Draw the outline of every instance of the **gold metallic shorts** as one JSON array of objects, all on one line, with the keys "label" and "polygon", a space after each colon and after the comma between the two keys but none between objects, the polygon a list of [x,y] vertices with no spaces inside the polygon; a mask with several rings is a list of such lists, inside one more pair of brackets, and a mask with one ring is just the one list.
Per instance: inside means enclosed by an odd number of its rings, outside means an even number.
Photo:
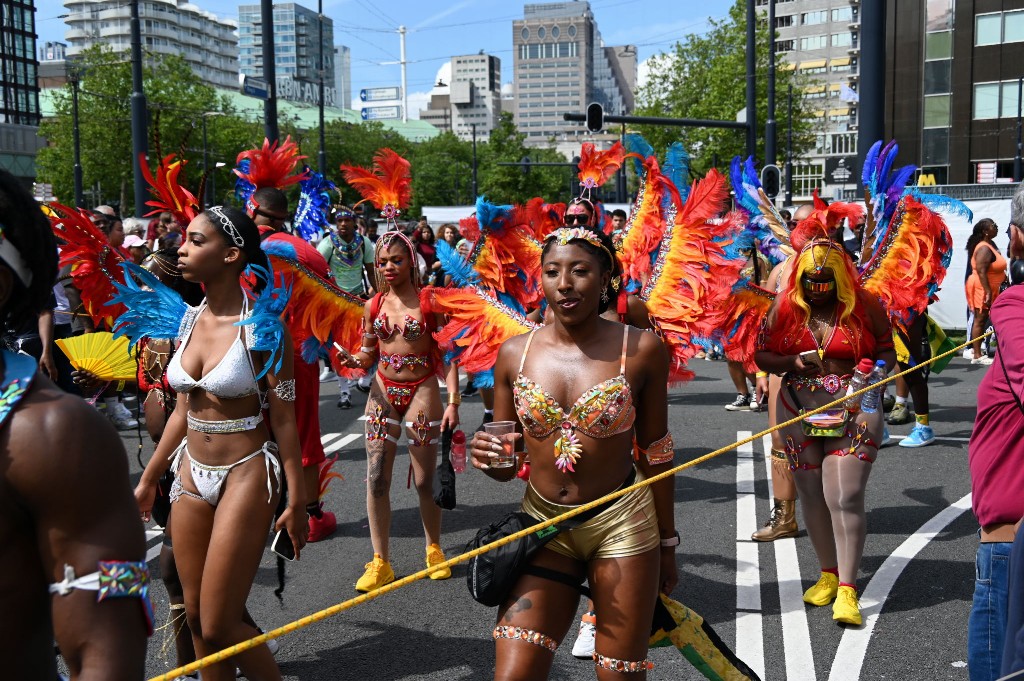
[{"label": "gold metallic shorts", "polygon": [[[642,487],[619,498],[611,507],[574,529],[561,533],[544,546],[562,555],[584,562],[595,559],[631,556],[643,553],[659,546],[660,538],[653,496],[649,487]],[[538,519],[546,520],[570,510],[576,506],[555,504],[542,497],[529,483],[520,510]],[[638,474],[637,481],[642,479]]]}]

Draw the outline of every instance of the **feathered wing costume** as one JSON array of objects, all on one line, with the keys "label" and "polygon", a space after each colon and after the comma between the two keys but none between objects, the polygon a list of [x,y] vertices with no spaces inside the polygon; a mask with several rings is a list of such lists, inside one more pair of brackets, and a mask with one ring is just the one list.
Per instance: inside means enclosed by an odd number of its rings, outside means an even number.
[{"label": "feathered wing costume", "polygon": [[578,166],[578,177],[580,185],[580,196],[574,199],[572,203],[586,202],[592,206],[595,218],[604,220],[601,224],[594,225],[599,229],[603,230],[606,234],[611,232],[612,224],[599,202],[592,198],[592,191],[614,176],[621,167],[625,159],[626,153],[622,143],[617,141],[609,150],[597,150],[593,143],[586,143],[582,145]]},{"label": "feathered wing costume", "polygon": [[[728,186],[723,175],[712,169],[706,177],[693,183],[686,200],[666,230],[658,247],[648,276],[638,295],[671,355],[670,384],[690,380],[694,374],[685,365],[701,348],[695,340],[709,337],[724,324],[725,314],[719,302],[728,296],[730,286],[742,264],[728,257],[725,248],[744,224],[735,213],[717,218],[727,204]],[[633,264],[624,260],[624,267]]]},{"label": "feathered wing costume", "polygon": [[59,263],[61,268],[71,264],[71,275],[75,286],[79,291],[86,312],[98,327],[105,322],[109,324],[126,310],[123,305],[109,303],[116,293],[115,284],[124,282],[123,273],[119,265],[125,260],[118,252],[111,248],[107,237],[91,220],[88,212],[55,203],[48,204],[51,227],[56,237],[62,242]]},{"label": "feathered wing costume", "polygon": [[177,158],[175,154],[170,154],[163,157],[154,176],[150,170],[143,155],[140,154],[140,167],[149,186],[149,190],[153,198],[147,201],[146,205],[154,209],[147,216],[155,215],[164,212],[170,212],[184,229],[201,210],[197,198],[181,184],[183,170],[187,164],[186,160]]},{"label": "feathered wing costume", "polygon": [[327,179],[321,174],[305,166],[303,173],[306,177],[299,181],[300,193],[293,221],[294,232],[307,242],[316,243],[326,235],[330,228],[328,217],[331,201],[331,194],[337,191],[333,182]]}]

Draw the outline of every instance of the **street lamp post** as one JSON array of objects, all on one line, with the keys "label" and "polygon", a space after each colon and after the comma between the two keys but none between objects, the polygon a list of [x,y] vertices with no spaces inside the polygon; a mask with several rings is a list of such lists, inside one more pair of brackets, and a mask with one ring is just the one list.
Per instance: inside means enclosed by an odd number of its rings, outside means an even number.
[{"label": "street lamp post", "polygon": [[74,199],[76,208],[84,208],[83,185],[83,175],[80,154],[79,100],[79,74],[76,67],[72,67],[69,79],[72,86],[73,152]]},{"label": "street lamp post", "polygon": [[325,100],[324,66],[323,45],[323,26],[324,22],[323,5],[323,0],[318,0],[319,52],[319,151],[318,157],[320,174],[326,175],[327,169],[327,162],[325,144]]},{"label": "street lamp post", "polygon": [[478,190],[478,180],[477,171],[478,167],[477,156],[477,147],[476,124],[471,122],[472,140],[473,163],[472,170],[472,180],[473,194],[472,198],[474,203],[479,195]]},{"label": "street lamp post", "polygon": [[131,107],[131,124],[133,153],[132,166],[134,170],[134,196],[136,217],[142,217],[145,210],[146,192],[146,184],[141,165],[145,162],[148,151],[147,128],[147,107],[145,95],[143,91],[143,78],[141,36],[139,14],[139,0],[130,0],[130,35],[132,84]]}]

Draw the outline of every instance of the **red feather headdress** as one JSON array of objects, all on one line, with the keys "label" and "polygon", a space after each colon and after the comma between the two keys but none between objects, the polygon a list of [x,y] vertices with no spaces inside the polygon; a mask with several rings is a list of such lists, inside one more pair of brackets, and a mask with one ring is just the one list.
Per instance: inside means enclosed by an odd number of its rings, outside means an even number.
[{"label": "red feather headdress", "polygon": [[369,200],[381,213],[387,222],[397,224],[397,218],[409,204],[412,193],[410,163],[396,152],[387,147],[378,151],[374,158],[374,164],[372,169],[355,166],[341,165],[340,169],[346,182],[359,192],[364,197],[357,205]]},{"label": "red feather headdress", "polygon": [[244,160],[249,160],[248,172],[237,169],[233,171],[242,179],[252,184],[257,189],[268,187],[280,188],[297,183],[307,178],[308,172],[295,172],[300,166],[300,161],[308,157],[299,154],[298,145],[288,136],[284,142],[275,141],[272,145],[269,139],[265,139],[262,148],[242,151],[237,155],[236,166]]},{"label": "red feather headdress", "polygon": [[578,168],[578,175],[580,183],[580,198],[590,199],[591,190],[600,186],[614,175],[620,169],[625,157],[625,150],[621,142],[617,141],[611,148],[605,151],[596,150],[592,143],[586,143],[582,146]]}]

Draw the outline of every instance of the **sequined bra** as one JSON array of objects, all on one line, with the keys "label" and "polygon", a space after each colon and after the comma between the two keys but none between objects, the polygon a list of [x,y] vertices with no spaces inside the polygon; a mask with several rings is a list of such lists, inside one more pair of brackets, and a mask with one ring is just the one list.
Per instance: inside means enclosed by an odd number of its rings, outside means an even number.
[{"label": "sequined bra", "polygon": [[531,332],[524,349],[517,378],[513,385],[513,395],[516,411],[526,433],[537,439],[546,438],[557,430],[562,431],[555,444],[556,464],[563,471],[574,472],[574,465],[583,451],[576,434],[577,430],[587,436],[596,439],[608,438],[631,429],[635,419],[635,411],[630,387],[624,372],[629,327],[624,325],[619,374],[595,385],[583,393],[567,412],[543,387],[523,374],[526,357],[535,331]]},{"label": "sequined bra", "polygon": [[[384,295],[377,294],[371,303],[371,314],[373,315],[372,332],[382,341],[390,340],[396,333],[400,333],[407,341],[415,341],[422,337],[425,331],[425,322],[406,314],[403,321],[404,327],[400,332],[397,325],[392,326],[387,315],[383,310]],[[421,311],[426,319],[429,313],[421,295]]]}]

